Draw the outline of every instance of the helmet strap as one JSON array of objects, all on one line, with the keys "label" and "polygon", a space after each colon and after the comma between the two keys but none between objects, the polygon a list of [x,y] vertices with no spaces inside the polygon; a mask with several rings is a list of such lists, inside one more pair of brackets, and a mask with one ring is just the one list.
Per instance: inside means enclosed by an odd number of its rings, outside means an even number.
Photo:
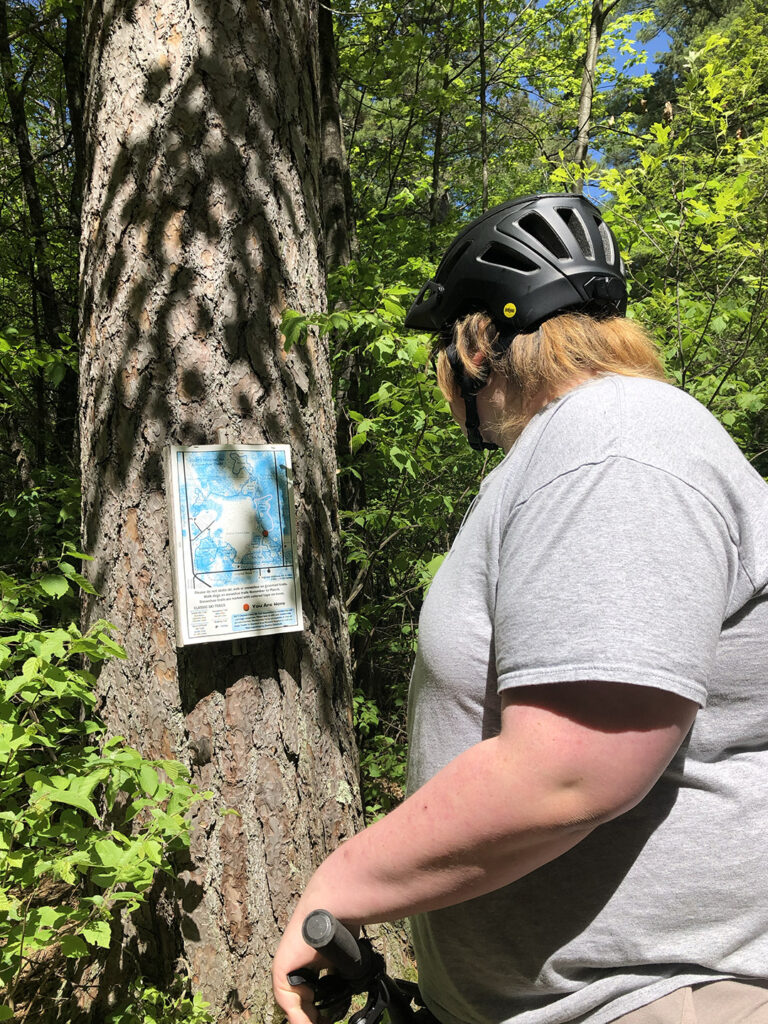
[{"label": "helmet strap", "polygon": [[498,449],[499,445],[493,442],[484,441],[479,428],[479,417],[475,392],[467,393],[462,385],[462,396],[465,406],[465,423],[468,442],[472,449],[477,451]]},{"label": "helmet strap", "polygon": [[445,352],[460,388],[461,396],[465,405],[465,424],[468,442],[474,451],[494,450],[499,447],[496,443],[485,441],[480,431],[480,424],[476,398],[477,393],[487,384],[487,373],[479,379],[475,379],[465,372],[454,341],[446,347]]}]

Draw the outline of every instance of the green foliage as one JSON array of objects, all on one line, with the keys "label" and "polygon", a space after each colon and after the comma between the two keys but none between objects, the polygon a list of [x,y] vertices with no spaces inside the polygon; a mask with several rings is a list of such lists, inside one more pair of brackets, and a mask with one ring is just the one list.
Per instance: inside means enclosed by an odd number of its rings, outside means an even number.
[{"label": "green foliage", "polygon": [[[5,1011],[10,1010],[43,951],[52,951],[64,958],[92,957],[109,946],[116,911],[133,912],[142,902],[158,871],[171,871],[169,856],[189,844],[189,825],[185,816],[194,802],[202,798],[189,783],[185,767],[174,761],[144,759],[118,736],[105,741],[103,727],[94,715],[94,676],[82,665],[125,654],[111,638],[109,624],[99,621],[85,636],[73,625],[43,629],[37,627],[42,600],[60,597],[76,576],[59,571],[30,583],[19,583],[0,575],[0,616],[6,632],[0,638],[0,946],[0,985],[4,991]],[[15,632],[7,632],[12,623],[23,627]]]},{"label": "green foliage", "polygon": [[191,994],[188,979],[178,978],[168,990],[162,991],[153,986],[139,983],[135,985],[131,998],[119,1009],[109,1014],[106,1024],[208,1024],[215,1019],[208,1012],[208,1005],[198,993]]},{"label": "green foliage", "polygon": [[72,341],[64,334],[60,335],[61,348],[54,351],[43,341],[9,326],[0,325],[0,428],[5,428],[6,440],[0,464],[0,564],[17,573],[26,574],[44,552],[60,548],[64,542],[75,545],[79,533],[80,491],[78,475],[71,454],[60,446],[67,438],[50,435],[49,408],[61,396],[65,377],[68,372],[70,385],[76,371],[77,359]]},{"label": "green foliage", "polygon": [[[63,540],[76,541],[79,517],[76,401],[77,357],[75,341],[79,222],[79,200],[76,169],[78,161],[67,99],[78,74],[76,48],[69,19],[80,15],[71,4],[65,12],[60,5],[21,2],[4,4],[9,37],[3,40],[9,56],[0,58],[0,306],[0,566],[22,576],[36,570],[34,565],[44,552],[60,549]],[[9,99],[14,92],[23,102],[25,124],[18,124]],[[33,163],[23,175],[19,149],[28,144]]]},{"label": "green foliage", "polygon": [[69,622],[78,615],[79,608],[79,594],[83,592],[91,594],[96,593],[88,580],[76,569],[76,563],[82,560],[90,560],[89,556],[76,550],[70,541],[66,541],[59,556],[43,560],[41,575],[27,580],[21,580],[0,570],[0,630],[8,623],[20,623],[39,627],[42,621],[49,623]]},{"label": "green foliage", "polygon": [[749,116],[768,83],[768,47],[763,43],[745,48],[741,40],[750,27],[742,24],[736,42],[715,33],[706,37],[700,50],[689,54],[687,79],[680,90],[678,108],[669,123],[653,125],[632,167],[605,170],[600,176],[601,186],[615,196],[608,213],[625,252],[631,253],[632,315],[656,332],[672,376],[720,418],[748,456],[767,473],[768,426],[766,419],[768,363],[768,265],[766,201],[768,197],[768,125]]},{"label": "green foliage", "polygon": [[[72,334],[76,304],[79,225],[77,221],[79,199],[74,190],[76,156],[73,144],[67,77],[77,76],[77,53],[67,49],[68,20],[80,17],[74,6],[55,3],[5,2],[12,53],[12,68],[17,88],[23,97],[28,140],[34,163],[35,180],[45,222],[43,239],[36,238],[30,222],[27,196],[19,170],[18,140],[12,129],[7,93],[0,82],[0,192],[4,198],[0,208],[0,326],[12,324],[32,343],[32,349],[42,356],[45,375],[57,375],[45,353],[53,338],[43,340],[38,259],[42,256],[50,268],[61,320],[58,330]],[[61,358],[66,363],[72,343],[65,337],[61,339]],[[69,67],[65,66],[63,55],[67,53]]]},{"label": "green foliage", "polygon": [[370,822],[388,812],[403,799],[405,790],[407,749],[404,728],[404,697],[400,695],[389,702],[391,707],[391,718],[385,718],[374,700],[365,696],[361,690],[356,690],[353,698],[354,720],[360,756],[361,787],[366,821]]},{"label": "green foliage", "polygon": [[[464,213],[480,212],[484,164],[487,171],[488,205],[546,186],[547,168],[559,150],[572,145],[576,134],[579,96],[591,9],[590,0],[550,0],[545,4],[484,0],[481,26],[476,0],[444,0],[439,5],[422,0],[404,5],[394,0],[365,0],[346,11],[335,5],[343,115],[360,230],[361,256],[375,258],[397,251],[400,262],[412,254],[438,255],[446,231],[451,234]],[[653,10],[642,9],[608,19],[596,75],[593,114],[593,146],[597,148],[628,131],[631,105],[649,84],[651,77],[637,73],[644,59],[643,48],[630,38],[630,29],[653,22]],[[374,224],[386,226],[393,217],[392,205],[408,190],[414,196],[412,215],[404,231],[392,224],[385,246],[368,246]],[[608,109],[610,97],[618,90],[626,97],[625,110]],[[621,50],[623,67],[617,71],[613,50]],[[421,246],[413,245],[421,233]]]}]

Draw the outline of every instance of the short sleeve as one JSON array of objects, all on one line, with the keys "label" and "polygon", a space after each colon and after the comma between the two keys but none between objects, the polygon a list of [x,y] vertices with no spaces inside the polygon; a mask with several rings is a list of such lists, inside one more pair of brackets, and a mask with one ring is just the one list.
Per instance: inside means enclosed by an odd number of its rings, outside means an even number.
[{"label": "short sleeve", "polygon": [[663,688],[704,705],[730,589],[738,566],[736,549],[721,514],[704,495],[672,474],[622,456],[613,456],[600,463],[582,466],[551,480],[513,508],[502,529],[494,622],[494,639],[499,690],[526,685],[596,679]]}]

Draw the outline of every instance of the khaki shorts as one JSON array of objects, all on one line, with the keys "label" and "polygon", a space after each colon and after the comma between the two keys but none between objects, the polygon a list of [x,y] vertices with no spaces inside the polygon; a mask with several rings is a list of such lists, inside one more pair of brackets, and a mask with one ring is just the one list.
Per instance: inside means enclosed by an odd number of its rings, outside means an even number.
[{"label": "khaki shorts", "polygon": [[724,980],[680,989],[639,1009],[617,1018],[612,1024],[768,1024],[768,984],[754,984],[729,980]]}]

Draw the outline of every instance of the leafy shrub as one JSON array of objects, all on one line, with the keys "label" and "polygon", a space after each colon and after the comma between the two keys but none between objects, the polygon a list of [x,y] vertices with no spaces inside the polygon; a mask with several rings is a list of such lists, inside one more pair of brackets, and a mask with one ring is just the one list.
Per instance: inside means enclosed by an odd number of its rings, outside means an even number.
[{"label": "leafy shrub", "polygon": [[190,994],[188,980],[179,977],[169,990],[163,992],[152,986],[136,985],[131,998],[122,1008],[110,1014],[107,1019],[107,1024],[209,1024],[213,1019],[207,1011],[208,1005],[199,994]]},{"label": "leafy shrub", "polygon": [[45,957],[91,958],[110,946],[113,922],[120,909],[131,912],[141,904],[158,871],[170,871],[169,856],[189,844],[189,824],[185,816],[194,802],[204,797],[190,785],[185,767],[176,761],[145,759],[118,737],[105,739],[103,725],[95,716],[94,676],[82,665],[125,655],[111,637],[109,624],[101,620],[84,636],[75,625],[40,629],[38,611],[34,607],[57,593],[63,596],[74,571],[71,565],[67,570],[24,584],[0,573],[0,656],[0,993],[0,1021],[12,1018],[15,1006],[25,1004],[27,1019],[31,1005],[46,998],[35,985],[35,969]]},{"label": "leafy shrub", "polygon": [[[716,414],[760,473],[768,474],[768,264],[766,200],[768,193],[768,131],[758,100],[765,92],[768,75],[765,14],[745,8],[731,26],[728,37],[712,31],[687,56],[685,77],[680,81],[674,110],[636,141],[637,159],[623,167],[604,167],[594,176],[601,189],[613,197],[604,211],[618,237],[620,249],[630,256],[631,315],[650,329],[658,339],[671,378]],[[562,187],[583,175],[583,168],[565,166],[552,175],[553,186]]]},{"label": "leafy shrub", "polygon": [[405,789],[407,748],[404,727],[404,697],[395,699],[392,718],[387,721],[374,700],[365,696],[361,690],[356,690],[353,698],[354,720],[360,756],[361,787],[366,818],[369,822],[388,812],[403,799]]}]

